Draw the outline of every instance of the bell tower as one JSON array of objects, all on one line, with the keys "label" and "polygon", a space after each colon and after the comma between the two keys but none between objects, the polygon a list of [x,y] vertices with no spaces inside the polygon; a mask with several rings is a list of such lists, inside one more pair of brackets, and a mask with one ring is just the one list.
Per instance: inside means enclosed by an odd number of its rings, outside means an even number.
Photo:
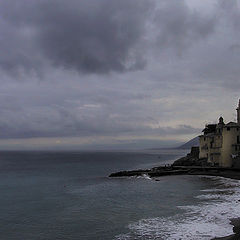
[{"label": "bell tower", "polygon": [[236,110],[237,110],[237,123],[240,124],[240,98],[239,101],[238,106]]}]

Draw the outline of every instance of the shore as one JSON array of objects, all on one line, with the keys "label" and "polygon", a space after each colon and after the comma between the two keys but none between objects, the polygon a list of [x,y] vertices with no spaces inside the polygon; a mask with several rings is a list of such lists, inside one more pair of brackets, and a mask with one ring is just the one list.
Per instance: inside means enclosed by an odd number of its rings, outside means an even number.
[{"label": "shore", "polygon": [[[213,167],[204,165],[207,162],[201,162],[199,161],[197,152],[192,151],[188,155],[175,161],[172,165],[162,166],[156,167],[149,169],[141,169],[129,171],[122,171],[113,173],[108,176],[111,177],[123,177],[142,176],[146,175],[156,181],[160,181],[159,177],[165,176],[178,175],[195,175],[216,176],[240,180],[240,169],[233,168]],[[240,218],[230,219],[230,224],[233,225],[233,234],[228,236],[222,237],[218,237],[211,240],[240,240]]]},{"label": "shore", "polygon": [[[179,166],[171,166],[173,165],[166,167],[168,166],[159,167],[151,169],[144,170],[140,169],[141,170],[127,171],[123,171],[110,174],[109,178],[110,177],[124,177],[141,176],[146,175],[150,177],[154,180],[156,181],[160,181],[159,177],[165,176],[176,175],[198,175],[213,176],[217,176],[234,179],[240,180],[240,171],[239,169],[235,169],[213,168],[210,167],[206,168],[201,167]],[[230,219],[230,224],[233,225],[233,234],[228,236],[222,237],[218,237],[211,240],[240,240],[240,217],[235,219]]]},{"label": "shore", "polygon": [[152,178],[154,177],[158,177],[170,175],[199,175],[218,176],[240,180],[240,169],[236,168],[212,167],[207,161],[207,159],[199,159],[199,147],[192,147],[190,152],[185,156],[180,158],[173,162],[173,164],[151,168],[152,169],[141,169],[129,171],[122,171],[110,174],[109,178],[110,177],[125,177],[136,176],[147,175]]},{"label": "shore", "polygon": [[108,176],[111,177],[127,177],[138,176],[147,175],[152,178],[174,175],[198,175],[217,176],[240,180],[240,169],[221,168],[213,167],[206,167],[184,166],[176,166],[170,165],[172,166],[163,166],[157,167],[150,169],[141,169],[129,171],[123,171],[112,173]]},{"label": "shore", "polygon": [[211,239],[214,240],[239,240],[240,238],[240,218],[236,218],[234,219],[230,219],[230,224],[233,225],[233,230],[234,234],[224,237],[222,237]]}]

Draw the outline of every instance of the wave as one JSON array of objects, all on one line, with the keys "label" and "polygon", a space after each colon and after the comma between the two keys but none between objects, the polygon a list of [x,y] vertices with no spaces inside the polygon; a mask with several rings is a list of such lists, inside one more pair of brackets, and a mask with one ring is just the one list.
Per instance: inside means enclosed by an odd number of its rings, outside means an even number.
[{"label": "wave", "polygon": [[183,240],[208,240],[213,238],[232,234],[232,227],[229,223],[229,219],[232,218],[239,217],[240,209],[240,181],[218,177],[200,177],[203,178],[207,178],[215,183],[213,189],[205,189],[201,190],[201,195],[197,196],[197,199],[201,200],[197,205],[179,206],[177,207],[185,211],[183,214],[178,214],[167,217],[161,217],[149,219],[143,219],[135,223],[127,225],[129,230],[127,234],[122,234],[115,237],[115,240]]},{"label": "wave", "polygon": [[147,180],[152,180],[152,178],[147,174],[141,174],[143,175],[136,177],[139,178],[143,178]]}]

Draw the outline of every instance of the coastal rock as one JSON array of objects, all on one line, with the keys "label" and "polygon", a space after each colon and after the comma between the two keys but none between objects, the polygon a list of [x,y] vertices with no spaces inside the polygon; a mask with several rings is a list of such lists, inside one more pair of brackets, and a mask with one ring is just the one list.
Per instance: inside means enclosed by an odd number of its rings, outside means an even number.
[{"label": "coastal rock", "polygon": [[209,166],[206,159],[199,159],[199,147],[193,147],[190,153],[186,156],[179,159],[175,161],[172,165],[168,165],[156,167],[149,169],[143,170],[143,169],[127,171],[122,171],[113,173],[108,176],[111,177],[122,177],[143,176],[145,175],[151,178],[174,175],[199,175],[218,176],[235,179],[240,179],[240,169],[234,168],[226,168],[214,166]]},{"label": "coastal rock", "polygon": [[240,238],[240,218],[233,218],[235,219],[230,219],[230,224],[233,225],[233,230],[234,234],[229,236],[217,238],[211,239],[214,240],[239,240]]},{"label": "coastal rock", "polygon": [[146,170],[138,169],[140,170],[126,171],[122,171],[110,174],[109,177],[123,177],[138,176],[142,176],[144,174],[149,174],[147,173],[151,171],[150,170]]},{"label": "coastal rock", "polygon": [[173,166],[207,166],[207,159],[204,158],[200,159],[199,158],[199,147],[193,147],[192,146],[191,151],[188,155],[177,160],[173,163]]},{"label": "coastal rock", "polygon": [[177,169],[170,167],[156,167],[154,168],[145,170],[139,169],[140,170],[126,171],[122,171],[110,174],[109,177],[126,177],[137,176],[141,176],[146,175],[152,178],[153,177],[168,176],[172,175],[176,175],[187,174],[189,171],[189,169]]},{"label": "coastal rock", "polygon": [[233,228],[233,232],[237,234],[240,234],[240,218],[234,218],[236,219],[231,219],[230,222],[230,224],[234,226]]}]

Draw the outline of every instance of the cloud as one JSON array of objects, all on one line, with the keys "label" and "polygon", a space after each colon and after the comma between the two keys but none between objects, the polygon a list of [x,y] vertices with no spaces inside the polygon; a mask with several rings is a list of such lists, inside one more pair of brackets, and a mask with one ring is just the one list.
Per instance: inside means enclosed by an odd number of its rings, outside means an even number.
[{"label": "cloud", "polygon": [[[123,71],[143,68],[144,64],[144,59],[138,45],[142,38],[149,12],[153,5],[153,1],[135,0],[103,0],[99,1],[95,0],[83,1],[70,0],[68,1],[60,0],[48,1],[44,0],[40,1],[15,1],[11,0],[6,3],[6,1],[1,1],[2,9],[1,15],[4,21],[1,27],[2,33],[6,35],[4,40],[6,52],[0,60],[1,67],[7,70],[14,70],[21,67],[28,70],[33,64],[35,68],[40,67],[36,54],[40,57],[46,57],[53,66],[70,69],[74,69],[84,73],[106,73],[112,71],[122,72]],[[9,49],[11,50],[10,55],[6,54]],[[10,42],[6,40],[11,38]]]},{"label": "cloud", "polygon": [[165,48],[174,50],[179,56],[190,46],[198,41],[203,40],[210,35],[214,33],[215,28],[216,24],[216,19],[214,15],[206,16],[202,13],[198,11],[191,10],[185,1],[172,0],[170,1],[161,1],[156,11],[154,16],[154,20],[156,35],[155,41],[161,50],[165,49]]},{"label": "cloud", "polygon": [[121,115],[114,115],[103,109],[100,109],[105,113],[97,112],[95,108],[94,110],[89,107],[83,111],[79,112],[75,109],[68,109],[65,107],[56,106],[54,107],[36,107],[32,109],[12,111],[8,110],[1,110],[0,129],[0,139],[24,138],[45,137],[68,137],[111,136],[136,136],[140,137],[147,136],[161,137],[183,135],[196,134],[200,132],[200,128],[196,128],[186,125],[180,125],[173,127],[154,127],[145,123],[144,124],[144,119],[135,120],[134,116],[129,116],[125,118]]},{"label": "cloud", "polygon": [[[37,84],[31,81],[27,82],[12,84],[4,84],[5,87],[0,90],[0,139],[19,138],[48,137],[70,137],[119,136],[138,137],[151,136],[156,137],[160,136],[165,137],[165,136],[197,134],[198,130],[196,127],[184,126],[179,123],[173,124],[169,121],[164,126],[162,125],[169,116],[168,110],[175,111],[176,117],[179,113],[177,107],[176,100],[169,99],[170,104],[166,105],[167,101],[162,104],[159,102],[153,102],[152,96],[138,90],[135,93],[129,85],[129,91],[120,91],[109,86],[109,89],[103,86],[105,90],[97,88],[98,78],[89,84],[96,87],[93,88],[82,88],[78,81],[73,80],[67,82],[58,80],[52,84],[46,81]],[[84,82],[89,83],[89,80]],[[162,119],[161,123],[158,122]]]},{"label": "cloud", "polygon": [[13,73],[28,73],[46,71],[47,66],[76,70],[81,73],[96,73],[123,72],[143,69],[149,60],[148,51],[154,52],[158,49],[173,49],[179,55],[190,45],[199,40],[205,38],[214,31],[215,17],[204,17],[201,13],[192,11],[183,1],[173,0],[169,1],[163,0],[159,2],[154,0],[100,0],[79,1],[73,0],[54,0],[50,1],[44,0],[22,1],[10,0],[0,2],[2,6],[0,12],[2,19],[0,28],[2,37],[0,42],[3,49],[0,59],[0,66],[6,71]]},{"label": "cloud", "polygon": [[227,121],[234,120],[233,114],[238,95],[240,69],[238,65],[239,61],[239,1],[221,1],[209,0],[202,2],[198,1],[156,0],[91,0],[87,1],[41,0],[10,0],[6,1],[0,0],[0,44],[1,48],[0,61],[0,117],[0,139],[15,138],[62,138],[78,137],[86,139],[91,138],[96,140],[106,137],[117,139],[124,137],[129,141],[133,139],[166,139],[186,139],[198,134],[206,122],[214,121],[222,114]]}]

